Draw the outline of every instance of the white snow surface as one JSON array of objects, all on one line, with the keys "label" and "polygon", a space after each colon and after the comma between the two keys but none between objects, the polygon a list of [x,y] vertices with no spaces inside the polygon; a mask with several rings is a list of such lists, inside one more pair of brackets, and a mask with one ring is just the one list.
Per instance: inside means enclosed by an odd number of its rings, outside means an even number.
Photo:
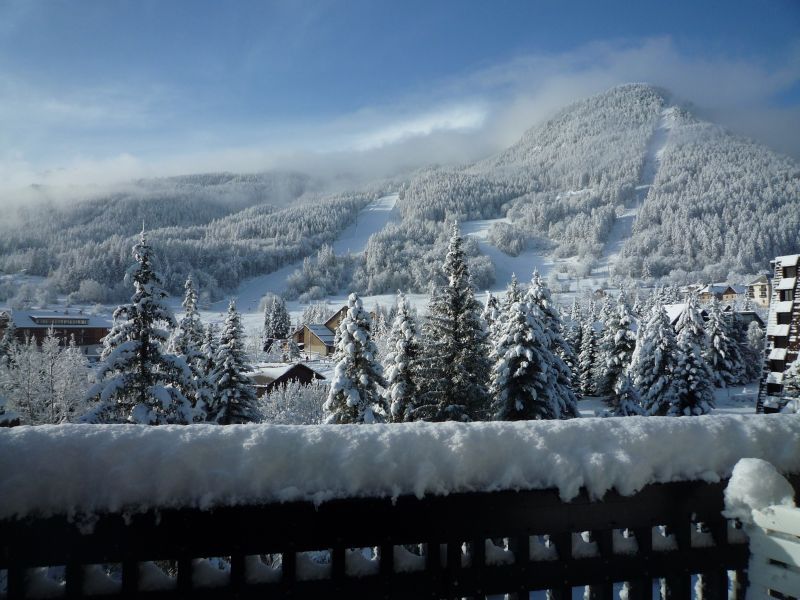
[{"label": "white snow surface", "polygon": [[744,523],[752,523],[752,510],[762,511],[776,505],[795,506],[793,487],[778,471],[772,463],[756,458],[743,458],[735,466],[730,480],[725,490],[725,515],[730,518],[737,518]]},{"label": "white snow surface", "polygon": [[730,475],[739,458],[755,457],[767,460],[782,472],[800,472],[800,416],[779,414],[754,417],[715,415],[688,418],[656,417],[592,418],[556,421],[305,426],[253,425],[200,425],[178,426],[94,425],[21,426],[0,432],[0,519],[38,515],[64,514],[74,516],[106,512],[135,512],[153,508],[198,507],[307,500],[320,503],[333,498],[443,495],[458,492],[557,488],[564,501],[575,497],[583,486],[595,498],[612,489],[630,495],[649,483],[682,480],[717,481]]}]

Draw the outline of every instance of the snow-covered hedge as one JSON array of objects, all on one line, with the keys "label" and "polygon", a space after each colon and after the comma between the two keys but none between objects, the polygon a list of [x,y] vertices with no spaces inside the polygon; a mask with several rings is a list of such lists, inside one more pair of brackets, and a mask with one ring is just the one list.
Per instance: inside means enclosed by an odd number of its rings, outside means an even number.
[{"label": "snow-covered hedge", "polygon": [[777,415],[745,417],[715,415],[689,418],[635,417],[560,421],[314,426],[245,425],[239,426],[194,425],[190,426],[79,425],[20,427],[0,431],[0,519],[36,514],[71,514],[186,506],[206,508],[218,505],[305,500],[319,502],[338,497],[389,497],[475,491],[557,488],[565,501],[574,497],[583,486],[596,498],[613,488],[624,494],[631,494],[649,483],[682,480],[716,481],[730,475],[735,463],[745,456],[765,459],[782,472],[800,472],[800,416]]}]

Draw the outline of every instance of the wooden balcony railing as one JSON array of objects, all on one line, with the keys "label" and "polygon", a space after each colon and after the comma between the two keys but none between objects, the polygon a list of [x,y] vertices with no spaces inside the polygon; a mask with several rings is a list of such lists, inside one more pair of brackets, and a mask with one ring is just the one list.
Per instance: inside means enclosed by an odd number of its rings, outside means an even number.
[{"label": "wooden balcony railing", "polygon": [[[50,518],[0,521],[0,570],[5,570],[8,599],[32,597],[31,569],[44,566],[64,566],[63,594],[69,598],[151,597],[156,598],[309,598],[332,597],[394,598],[471,598],[508,592],[519,597],[536,590],[551,590],[555,598],[571,598],[573,587],[590,585],[593,598],[610,599],[625,581],[630,599],[650,598],[657,580],[664,579],[663,589],[670,599],[691,598],[697,574],[706,599],[727,598],[731,577],[744,584],[749,551],[743,533],[721,515],[725,483],[679,482],[651,485],[629,497],[610,492],[601,500],[591,500],[584,492],[571,502],[563,502],[556,491],[509,491],[391,499],[349,499],[326,502],[318,506],[305,502],[216,508],[212,510],[153,510],[128,514],[106,514],[93,519]],[[210,566],[196,559],[224,556],[231,569],[219,572],[214,585],[202,585],[199,570]],[[163,578],[167,589],[147,590],[152,584],[143,565],[146,561],[158,561],[175,579]],[[92,582],[98,570],[91,565],[113,565],[121,576],[100,589]],[[376,559],[356,567],[349,549],[376,548]],[[270,567],[260,558],[268,555],[281,557]],[[317,551],[313,565],[304,552]],[[800,477],[791,477],[794,488],[800,487]]]}]

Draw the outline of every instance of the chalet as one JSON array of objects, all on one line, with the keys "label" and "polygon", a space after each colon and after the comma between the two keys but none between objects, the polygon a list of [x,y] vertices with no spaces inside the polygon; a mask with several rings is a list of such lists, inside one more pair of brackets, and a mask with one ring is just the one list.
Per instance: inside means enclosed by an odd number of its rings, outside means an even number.
[{"label": "chalet", "polygon": [[771,292],[771,275],[763,274],[748,284],[746,293],[748,298],[749,298],[756,304],[763,307],[768,307],[770,302]]},{"label": "chalet", "polygon": [[39,345],[47,335],[48,330],[52,329],[57,337],[65,343],[73,336],[77,346],[83,350],[85,354],[92,356],[98,354],[100,345],[104,337],[110,332],[111,322],[107,317],[85,314],[81,311],[70,312],[69,309],[62,311],[31,309],[29,310],[0,310],[0,335],[4,334],[10,323],[14,324],[17,339],[23,341],[29,338],[35,339]]},{"label": "chalet", "polygon": [[707,303],[715,300],[729,302],[733,301],[740,297],[745,291],[743,287],[730,285],[722,283],[705,285],[697,291],[699,301],[703,303]]},{"label": "chalet", "polygon": [[773,281],[766,332],[765,363],[756,408],[757,412],[777,412],[785,405],[786,400],[783,396],[783,378],[785,370],[800,355],[800,278],[798,278],[798,263],[800,263],[800,254],[777,257],[771,263],[773,270]]},{"label": "chalet", "polygon": [[[764,322],[755,311],[736,311],[732,305],[727,305],[722,310],[724,314],[729,315],[735,313],[736,316],[746,328],[751,322],[755,321],[763,328]],[[668,304],[663,306],[672,327],[675,328],[680,317],[686,308],[687,303],[680,303],[676,304]],[[709,317],[708,311],[701,308],[699,313],[705,322]]]},{"label": "chalet", "polygon": [[292,333],[291,337],[301,350],[307,353],[314,353],[324,357],[333,354],[334,350],[335,331],[347,313],[348,307],[343,307],[333,315],[324,323],[316,324],[305,324]]},{"label": "chalet", "polygon": [[260,397],[270,392],[277,387],[288,383],[292,381],[297,381],[303,384],[308,384],[315,380],[325,379],[325,377],[309,367],[301,363],[287,365],[280,365],[263,367],[259,368],[249,376],[253,382],[257,395]]},{"label": "chalet", "polygon": [[[671,326],[675,328],[681,316],[686,309],[687,305],[686,303],[678,303],[674,304],[666,304],[662,306],[667,315]],[[700,309],[700,314],[704,321],[708,319],[708,312],[704,309]]]}]

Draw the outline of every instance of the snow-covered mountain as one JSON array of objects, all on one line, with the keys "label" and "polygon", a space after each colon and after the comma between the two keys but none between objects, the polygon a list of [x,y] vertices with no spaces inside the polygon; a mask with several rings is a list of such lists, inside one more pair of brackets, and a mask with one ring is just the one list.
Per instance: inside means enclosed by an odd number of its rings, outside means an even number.
[{"label": "snow-covered mountain", "polygon": [[111,287],[120,283],[129,259],[130,238],[144,222],[161,257],[168,287],[177,292],[190,271],[202,287],[214,294],[236,287],[243,279],[270,272],[316,254],[323,244],[332,244],[373,199],[399,190],[394,216],[371,237],[364,253],[336,267],[336,252],[325,251],[326,268],[341,282],[343,269],[353,271],[347,287],[363,292],[425,291],[436,274],[447,238],[446,220],[491,220],[483,241],[467,240],[474,282],[482,288],[494,278],[493,259],[486,255],[487,246],[514,256],[534,246],[552,257],[572,257],[595,268],[607,265],[627,276],[666,275],[675,270],[696,271],[697,278],[717,280],[732,272],[753,273],[764,269],[772,256],[795,251],[800,223],[800,167],[790,159],[697,118],[665,90],[644,84],[628,84],[574,103],[526,132],[517,143],[502,152],[470,165],[425,169],[391,182],[382,182],[345,193],[323,193],[317,180],[301,174],[281,173],[253,175],[211,174],[137,182],[134,190],[82,202],[24,210],[0,238],[0,269],[50,276],[62,291],[75,291],[87,280]]}]

